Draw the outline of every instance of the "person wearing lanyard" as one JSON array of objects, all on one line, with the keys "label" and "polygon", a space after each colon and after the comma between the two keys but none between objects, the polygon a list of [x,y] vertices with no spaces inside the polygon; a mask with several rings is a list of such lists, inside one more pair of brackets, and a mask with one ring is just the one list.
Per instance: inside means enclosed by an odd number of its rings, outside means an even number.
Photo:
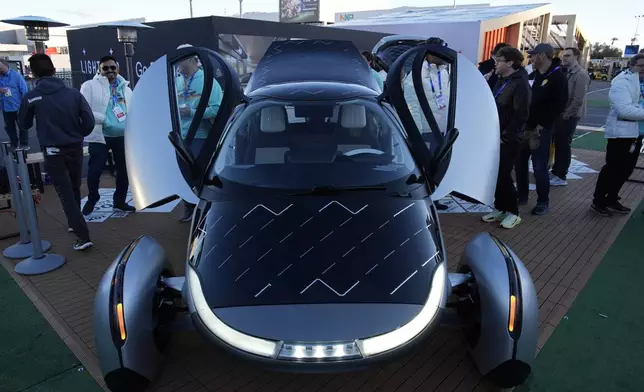
[{"label": "person wearing lanyard", "polygon": [[644,54],[638,54],[630,59],[628,68],[612,80],[609,92],[609,98],[611,109],[607,117],[604,134],[607,141],[605,163],[601,170],[597,180],[591,211],[603,216],[608,216],[613,213],[624,214],[630,213],[631,208],[624,206],[620,203],[619,193],[623,185],[633,172],[640,154],[644,132]]},{"label": "person wearing lanyard", "polygon": [[[198,57],[192,56],[180,62],[177,66],[177,76],[175,80],[176,95],[178,103],[181,126],[181,135],[182,139],[187,140],[189,129],[194,120],[197,108],[201,100],[205,82],[203,69],[201,69]],[[219,82],[215,79],[212,84],[212,89],[208,100],[208,104],[203,115],[199,121],[199,125],[194,137],[189,144],[189,148],[195,158],[202,149],[219,109],[223,96],[223,91]],[[191,220],[194,211],[195,205],[184,200],[184,212],[180,218],[180,222],[187,222]],[[178,49],[186,48],[191,46],[189,44],[179,45]]]},{"label": "person wearing lanyard", "polygon": [[491,213],[483,216],[482,220],[486,222],[500,222],[502,228],[511,229],[517,226],[521,221],[519,214],[518,196],[512,176],[512,172],[528,116],[531,97],[531,89],[528,82],[528,74],[522,66],[524,56],[518,49],[507,46],[500,49],[497,53],[496,72],[499,78],[493,92],[496,102],[499,120],[501,145],[499,165],[494,204],[495,210]]},{"label": "person wearing lanyard", "polygon": [[101,176],[111,150],[116,173],[116,187],[113,197],[113,210],[125,212],[134,212],[136,208],[126,203],[129,184],[125,154],[124,136],[129,102],[131,102],[132,91],[129,86],[129,82],[119,74],[119,67],[113,56],[107,56],[100,59],[99,72],[92,80],[82,83],[81,92],[89,103],[96,120],[96,124],[92,133],[84,139],[88,143],[89,157],[87,177],[88,198],[82,210],[84,215],[90,215],[100,199],[99,188]]},{"label": "person wearing lanyard", "polygon": [[541,43],[527,53],[531,56],[535,73],[535,77],[531,89],[532,95],[528,118],[525,129],[524,139],[519,152],[516,164],[516,176],[519,201],[520,205],[527,204],[529,192],[529,163],[531,159],[537,190],[537,204],[532,210],[533,215],[545,215],[549,209],[549,197],[550,183],[548,163],[551,142],[555,122],[565,110],[568,99],[568,82],[560,66],[553,64],[554,50],[552,46],[546,43]]}]

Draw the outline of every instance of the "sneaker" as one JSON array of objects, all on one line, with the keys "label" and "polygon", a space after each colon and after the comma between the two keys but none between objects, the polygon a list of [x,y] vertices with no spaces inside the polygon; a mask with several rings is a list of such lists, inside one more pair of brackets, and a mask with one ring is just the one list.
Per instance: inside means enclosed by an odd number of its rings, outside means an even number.
[{"label": "sneaker", "polygon": [[532,209],[532,213],[533,215],[537,215],[539,216],[547,214],[549,210],[549,206],[545,204],[538,204]]},{"label": "sneaker", "polygon": [[504,220],[507,214],[504,212],[496,210],[494,210],[494,211],[490,213],[483,216],[482,219],[484,222],[489,223],[496,222],[500,222]]},{"label": "sneaker", "polygon": [[611,215],[610,211],[607,208],[599,206],[594,203],[592,203],[590,209],[593,212],[599,215],[607,217]]},{"label": "sneaker", "polygon": [[568,184],[567,181],[555,175],[552,175],[550,179],[550,185],[553,186],[565,186]]},{"label": "sneaker", "polygon": [[73,228],[70,227],[66,230],[70,233],[73,233],[74,232]]},{"label": "sneaker", "polygon": [[505,228],[506,229],[511,229],[515,227],[519,224],[521,223],[522,219],[517,215],[510,213],[509,212],[501,222],[501,227]]},{"label": "sneaker", "polygon": [[113,207],[113,211],[114,210],[125,212],[135,212],[136,210],[136,208],[126,203],[115,203]]},{"label": "sneaker", "polygon": [[91,241],[87,240],[78,240],[74,246],[73,247],[74,250],[79,251],[83,251],[93,246],[94,245]]},{"label": "sneaker", "polygon": [[84,206],[83,205],[82,211],[83,215],[87,216],[91,214],[93,212],[98,200],[93,201],[88,199],[88,200]]},{"label": "sneaker", "polygon": [[616,202],[606,207],[608,208],[605,208],[609,211],[621,214],[628,214],[631,212],[631,208],[630,208],[623,206],[620,202]]}]

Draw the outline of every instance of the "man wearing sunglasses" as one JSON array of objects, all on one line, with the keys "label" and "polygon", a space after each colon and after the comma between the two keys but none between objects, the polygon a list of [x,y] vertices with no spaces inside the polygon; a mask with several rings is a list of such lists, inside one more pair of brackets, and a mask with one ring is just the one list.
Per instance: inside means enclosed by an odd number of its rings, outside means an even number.
[{"label": "man wearing sunglasses", "polygon": [[129,183],[127,172],[124,143],[124,135],[128,109],[131,99],[132,91],[129,86],[129,82],[119,75],[119,70],[116,60],[111,56],[105,56],[100,60],[99,73],[91,80],[81,85],[81,92],[91,106],[96,122],[95,130],[84,140],[89,143],[89,158],[87,179],[88,199],[82,211],[85,216],[91,214],[100,198],[99,193],[100,178],[108,157],[109,151],[111,150],[114,162],[116,174],[116,189],[113,196],[113,209],[125,212],[134,212],[136,208],[127,204],[126,200]]}]

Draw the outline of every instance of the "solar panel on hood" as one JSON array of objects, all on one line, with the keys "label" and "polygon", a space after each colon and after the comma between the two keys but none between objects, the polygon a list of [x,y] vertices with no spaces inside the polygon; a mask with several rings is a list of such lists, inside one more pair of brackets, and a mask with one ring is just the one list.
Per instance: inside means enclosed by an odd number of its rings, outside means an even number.
[{"label": "solar panel on hood", "polygon": [[273,42],[260,61],[248,84],[247,93],[263,87],[287,83],[308,82],[329,82],[357,84],[378,91],[379,87],[372,75],[369,67],[358,50],[352,42],[348,41],[320,40],[290,40]]}]

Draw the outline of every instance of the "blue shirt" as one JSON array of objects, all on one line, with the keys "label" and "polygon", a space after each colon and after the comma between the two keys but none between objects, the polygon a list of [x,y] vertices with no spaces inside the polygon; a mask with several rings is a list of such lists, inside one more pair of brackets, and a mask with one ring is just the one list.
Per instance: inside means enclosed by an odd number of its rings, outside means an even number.
[{"label": "blue shirt", "polygon": [[[190,115],[181,118],[181,135],[184,140],[187,136],[188,131],[194,119],[195,112],[201,99],[202,94],[204,87],[204,71],[199,68],[190,78],[183,75],[178,76],[175,83],[176,89],[176,94],[179,108],[189,108],[191,113]],[[195,135],[195,139],[206,139],[209,131],[218,112],[223,96],[223,92],[221,87],[217,80],[213,80],[212,90],[210,94],[207,106]]]},{"label": "blue shirt", "polygon": [[118,105],[121,109],[123,113],[127,113],[126,102],[125,102],[123,89],[125,84],[125,81],[117,79],[116,85],[110,85],[110,96],[106,111],[105,119],[103,123],[103,135],[106,137],[120,137],[124,136],[126,120],[119,122],[115,114],[113,109],[115,105]]},{"label": "blue shirt", "polygon": [[371,69],[371,71],[372,75],[378,84],[380,88],[381,91],[384,90],[384,83],[383,79],[379,73],[373,69]]},{"label": "blue shirt", "polygon": [[11,92],[7,94],[0,93],[0,109],[5,112],[15,112],[19,111],[23,95],[28,91],[26,83],[22,75],[18,72],[12,69],[9,69],[8,73],[0,76],[0,88],[8,88]]},{"label": "blue shirt", "polygon": [[[644,109],[644,80],[640,80],[640,93],[639,106]],[[639,129],[639,133],[640,135],[644,135],[644,121],[638,121]]]}]

